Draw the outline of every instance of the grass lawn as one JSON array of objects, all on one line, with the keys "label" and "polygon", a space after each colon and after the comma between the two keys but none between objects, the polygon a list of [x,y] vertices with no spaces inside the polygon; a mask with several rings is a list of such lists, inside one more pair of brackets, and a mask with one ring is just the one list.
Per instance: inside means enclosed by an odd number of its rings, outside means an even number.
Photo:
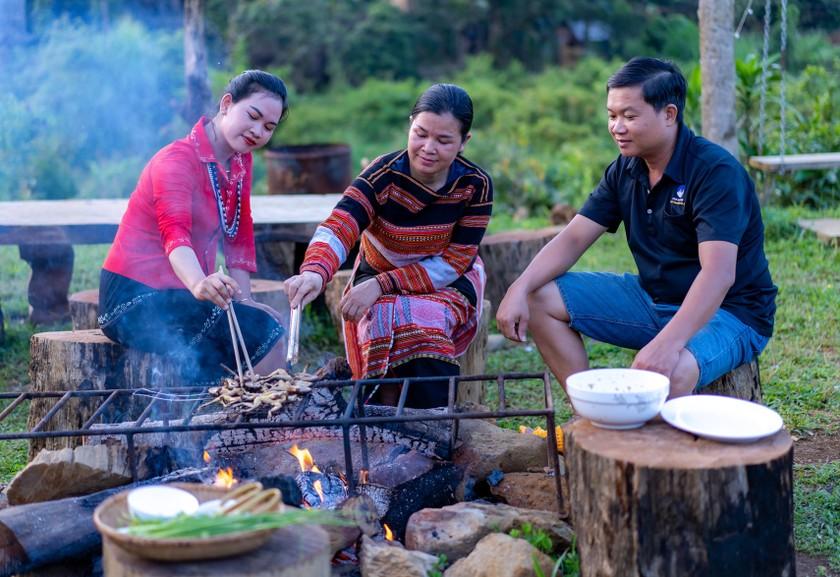
[{"label": "grass lawn", "polygon": [[[824,246],[812,234],[801,233],[795,225],[797,217],[840,216],[840,208],[832,214],[811,214],[799,209],[769,209],[765,214],[767,236],[766,248],[775,282],[779,287],[775,334],[761,358],[761,373],[765,403],[781,413],[799,448],[822,439],[826,448],[812,463],[797,458],[795,469],[796,545],[799,553],[816,558],[814,576],[840,573],[840,424],[840,397],[840,249]],[[27,311],[26,290],[29,269],[18,257],[17,247],[1,246],[0,251],[0,300],[6,319],[6,342],[0,346],[0,391],[19,391],[27,387],[28,339],[35,329],[25,321]],[[604,236],[582,259],[576,270],[610,270],[619,272],[636,270],[621,234]],[[521,346],[489,354],[487,369],[489,373],[545,370],[540,357],[533,346]],[[72,292],[97,285],[99,266],[106,252],[105,246],[77,246]],[[22,443],[0,442],[0,481],[7,481],[26,461],[25,447]],[[589,343],[592,366],[629,366],[633,353],[600,343]],[[519,386],[508,391],[508,406],[530,407],[540,403],[539,389]],[[310,325],[312,340],[324,348],[338,349],[330,327]],[[571,409],[556,382],[554,386],[559,423],[571,416]],[[13,426],[19,429],[20,423],[1,423],[0,430]],[[514,427],[518,421],[501,424]],[[524,421],[535,426],[543,423]]]}]

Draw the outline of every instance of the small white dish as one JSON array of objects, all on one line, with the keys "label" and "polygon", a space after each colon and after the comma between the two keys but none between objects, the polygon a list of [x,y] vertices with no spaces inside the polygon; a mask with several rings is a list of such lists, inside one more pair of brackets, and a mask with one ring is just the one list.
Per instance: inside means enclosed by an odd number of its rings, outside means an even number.
[{"label": "small white dish", "polygon": [[173,518],[181,514],[192,515],[199,509],[198,499],[192,494],[184,490],[163,485],[152,485],[150,486],[142,487],[129,491],[127,498],[127,504],[130,515],[136,519],[145,520],[160,520]]},{"label": "small white dish", "polygon": [[780,430],[784,424],[780,415],[775,411],[760,404],[738,399],[716,395],[691,395],[670,400],[666,402],[661,411],[662,418],[672,426],[704,438],[725,442],[744,443],[752,442],[774,434]]},{"label": "small white dish", "polygon": [[669,379],[661,374],[649,371],[634,369],[593,369],[572,374],[566,380],[566,391],[576,412],[589,420],[596,426],[609,429],[631,429],[641,427],[646,422],[658,414],[669,393],[670,383]]}]

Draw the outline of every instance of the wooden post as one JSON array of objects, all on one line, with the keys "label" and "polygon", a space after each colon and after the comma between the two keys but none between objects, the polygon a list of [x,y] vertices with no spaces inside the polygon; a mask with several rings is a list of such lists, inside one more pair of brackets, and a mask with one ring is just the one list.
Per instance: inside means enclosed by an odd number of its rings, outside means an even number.
[{"label": "wooden post", "polygon": [[655,421],[635,430],[616,431],[597,428],[587,419],[578,419],[565,427],[573,527],[577,531],[583,577],[677,577],[711,575],[747,577],[786,577],[794,574],[792,440],[785,429],[763,440],[747,444],[728,444],[702,439]]}]

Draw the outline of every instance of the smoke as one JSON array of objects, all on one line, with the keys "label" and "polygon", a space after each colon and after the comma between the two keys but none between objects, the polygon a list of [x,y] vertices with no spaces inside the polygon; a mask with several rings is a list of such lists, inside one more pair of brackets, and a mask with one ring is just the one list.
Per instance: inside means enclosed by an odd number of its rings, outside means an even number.
[{"label": "smoke", "polygon": [[186,133],[188,129],[176,114],[184,91],[181,31],[153,31],[127,16],[105,29],[64,18],[54,21],[31,43],[8,48],[7,73],[0,80],[0,159],[0,200],[39,198],[94,197],[125,197],[132,191],[143,165],[164,144]]}]

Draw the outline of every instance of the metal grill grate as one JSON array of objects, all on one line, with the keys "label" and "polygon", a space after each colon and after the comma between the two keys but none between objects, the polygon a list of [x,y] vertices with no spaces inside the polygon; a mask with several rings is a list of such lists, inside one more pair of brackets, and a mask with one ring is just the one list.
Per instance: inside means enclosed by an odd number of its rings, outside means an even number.
[{"label": "metal grill grate", "polygon": [[[364,380],[326,380],[313,383],[312,388],[339,389],[347,402],[345,411],[335,418],[315,421],[300,419],[308,403],[309,395],[299,403],[291,420],[251,421],[240,415],[234,422],[216,423],[193,423],[200,406],[211,398],[205,386],[190,386],[162,389],[120,389],[9,393],[0,393],[0,402],[11,401],[0,414],[0,428],[8,428],[8,423],[20,421],[20,413],[26,411],[26,401],[39,400],[46,402],[55,401],[43,418],[28,431],[0,432],[0,441],[93,436],[124,436],[133,479],[138,480],[134,436],[144,434],[247,429],[320,428],[341,428],[345,462],[345,471],[352,493],[356,483],[351,447],[350,427],[358,427],[362,446],[362,469],[368,469],[364,427],[370,425],[426,421],[451,421],[454,425],[453,441],[457,439],[459,422],[464,419],[493,419],[517,417],[544,417],[546,424],[546,445],[548,461],[553,470],[560,513],[566,515],[556,442],[554,405],[548,373],[511,373],[507,374],[448,377],[448,405],[438,413],[407,414],[404,410],[409,388],[430,381],[440,382],[440,376],[407,379],[391,378]],[[478,411],[457,409],[455,403],[458,385],[470,382],[496,383],[498,404],[495,410]],[[367,386],[403,384],[395,413],[390,416],[366,416],[362,392]],[[543,387],[543,407],[536,409],[508,408],[506,386],[510,381],[540,380]],[[53,418],[74,399],[86,402],[94,412],[79,429],[45,430]],[[105,421],[110,409],[128,401],[135,402],[149,400],[136,419],[130,422],[113,424]],[[158,410],[163,426],[143,426],[154,410]],[[110,424],[108,428],[94,428],[94,424]],[[205,413],[214,413],[224,411],[217,407]]]}]

